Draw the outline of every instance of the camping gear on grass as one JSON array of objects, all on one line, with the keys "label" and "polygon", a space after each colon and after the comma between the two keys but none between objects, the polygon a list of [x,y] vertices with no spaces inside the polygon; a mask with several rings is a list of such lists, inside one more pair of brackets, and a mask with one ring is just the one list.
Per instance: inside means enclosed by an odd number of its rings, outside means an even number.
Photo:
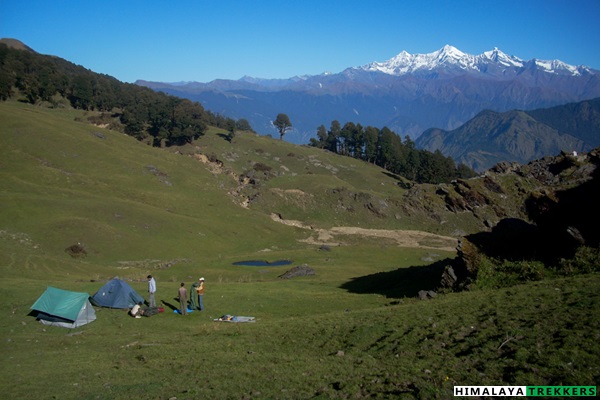
[{"label": "camping gear on grass", "polygon": [[88,293],[75,292],[59,289],[52,287],[48,287],[45,291],[31,307],[32,310],[38,311],[37,318],[42,324],[70,328],[76,328],[86,324],[95,320],[96,316],[95,312],[89,300],[90,297]]},{"label": "camping gear on grass", "polygon": [[[181,311],[178,309],[173,309],[174,313],[179,314],[181,315]],[[187,313],[190,313],[196,310],[193,309],[190,309],[188,306],[187,311]]]},{"label": "camping gear on grass", "polygon": [[147,317],[149,317],[155,315],[159,313],[164,312],[164,308],[154,307],[147,307],[143,309],[143,311],[142,316]]},{"label": "camping gear on grass", "polygon": [[164,312],[164,308],[162,307],[149,307],[143,306],[141,303],[136,305],[130,310],[129,314],[135,318],[148,317]]},{"label": "camping gear on grass", "polygon": [[213,320],[216,322],[228,322],[237,323],[252,322],[256,322],[256,321],[255,317],[243,316],[234,316],[226,314],[219,318]]},{"label": "camping gear on grass", "polygon": [[141,318],[142,311],[141,307],[141,303],[133,306],[133,307],[129,312],[129,314],[133,317],[137,318]]},{"label": "camping gear on grass", "polygon": [[92,303],[97,306],[122,309],[133,308],[134,305],[144,302],[144,298],[140,295],[128,284],[124,281],[119,279],[112,279],[106,283],[103,287],[94,294],[91,298]]}]

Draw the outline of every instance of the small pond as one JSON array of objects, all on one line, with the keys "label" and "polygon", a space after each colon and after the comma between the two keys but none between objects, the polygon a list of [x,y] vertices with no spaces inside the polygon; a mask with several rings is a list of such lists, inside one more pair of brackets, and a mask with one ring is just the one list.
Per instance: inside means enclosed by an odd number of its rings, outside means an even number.
[{"label": "small pond", "polygon": [[288,265],[292,263],[292,261],[290,260],[280,260],[272,262],[255,260],[250,260],[252,261],[241,261],[233,263],[233,265],[240,266],[258,266],[262,267],[269,266],[279,266]]}]

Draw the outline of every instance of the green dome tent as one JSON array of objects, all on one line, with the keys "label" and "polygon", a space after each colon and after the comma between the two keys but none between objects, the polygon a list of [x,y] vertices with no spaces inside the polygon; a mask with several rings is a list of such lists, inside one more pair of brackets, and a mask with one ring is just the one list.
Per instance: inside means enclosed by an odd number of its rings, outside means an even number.
[{"label": "green dome tent", "polygon": [[45,291],[31,307],[32,310],[38,311],[37,319],[42,323],[46,325],[57,326],[69,328],[76,328],[86,324],[95,320],[96,316],[95,311],[90,302],[88,293],[75,292],[59,289],[52,287],[48,287]]}]

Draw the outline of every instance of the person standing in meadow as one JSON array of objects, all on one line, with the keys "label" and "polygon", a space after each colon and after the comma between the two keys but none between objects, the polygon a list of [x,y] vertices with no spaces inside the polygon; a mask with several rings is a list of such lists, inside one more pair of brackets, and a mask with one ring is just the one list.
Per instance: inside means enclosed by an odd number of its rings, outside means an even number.
[{"label": "person standing in meadow", "polygon": [[199,281],[195,281],[191,286],[189,292],[190,303],[190,307],[188,307],[192,310],[194,310],[198,308],[197,304],[197,300],[198,298],[196,289],[197,289],[199,285]]},{"label": "person standing in meadow", "polygon": [[198,297],[198,309],[202,312],[204,308],[203,303],[204,287],[205,289],[204,282],[205,280],[202,276],[199,280],[199,284],[196,288],[196,293]]},{"label": "person standing in meadow", "polygon": [[182,315],[187,315],[187,291],[185,287],[185,283],[182,282],[178,292],[180,305],[180,311]]},{"label": "person standing in meadow", "polygon": [[148,281],[149,303],[149,307],[156,307],[155,295],[156,289],[156,282],[152,275],[147,275]]}]

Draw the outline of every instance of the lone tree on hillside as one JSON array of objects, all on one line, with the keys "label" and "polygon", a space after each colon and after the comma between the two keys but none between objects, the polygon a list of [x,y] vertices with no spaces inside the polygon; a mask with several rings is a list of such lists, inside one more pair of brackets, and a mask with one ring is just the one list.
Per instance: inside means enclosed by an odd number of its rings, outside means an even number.
[{"label": "lone tree on hillside", "polygon": [[282,140],[285,133],[292,128],[292,122],[291,124],[289,117],[285,114],[282,113],[278,114],[276,119],[273,123],[273,124],[277,129],[279,132],[280,136],[280,140]]}]

